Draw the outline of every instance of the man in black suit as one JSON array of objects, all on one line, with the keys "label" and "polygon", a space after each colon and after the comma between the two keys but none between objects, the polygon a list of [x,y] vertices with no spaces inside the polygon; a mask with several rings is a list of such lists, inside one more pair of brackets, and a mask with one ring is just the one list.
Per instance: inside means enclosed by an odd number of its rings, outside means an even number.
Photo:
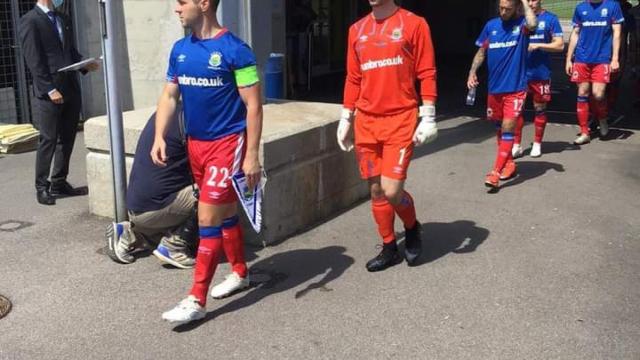
[{"label": "man in black suit", "polygon": [[[82,58],[73,44],[74,39],[70,23],[66,17],[54,10],[62,4],[63,0],[38,0],[35,7],[20,18],[19,35],[25,60],[33,78],[34,104],[34,123],[40,132],[36,161],[35,182],[38,203],[45,205],[53,205],[57,196],[74,196],[86,194],[86,190],[73,188],[66,180],[69,169],[69,163],[75,140],[81,103],[80,89],[76,71],[58,72],[59,69],[77,62]],[[92,63],[80,71],[84,73],[98,69],[98,63]],[[53,169],[50,167],[53,159]],[[48,179],[51,174],[51,183]]]}]

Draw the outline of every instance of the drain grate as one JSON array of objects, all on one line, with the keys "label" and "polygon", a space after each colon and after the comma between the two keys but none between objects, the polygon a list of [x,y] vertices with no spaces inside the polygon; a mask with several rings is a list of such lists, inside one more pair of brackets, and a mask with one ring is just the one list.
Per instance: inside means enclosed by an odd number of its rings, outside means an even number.
[{"label": "drain grate", "polygon": [[12,306],[11,302],[5,297],[1,295],[0,296],[0,319],[1,319],[7,315],[11,310]]},{"label": "drain grate", "polygon": [[34,225],[33,223],[20,221],[16,220],[6,220],[8,221],[0,222],[0,231],[7,232],[15,232],[21,230],[30,226]]}]

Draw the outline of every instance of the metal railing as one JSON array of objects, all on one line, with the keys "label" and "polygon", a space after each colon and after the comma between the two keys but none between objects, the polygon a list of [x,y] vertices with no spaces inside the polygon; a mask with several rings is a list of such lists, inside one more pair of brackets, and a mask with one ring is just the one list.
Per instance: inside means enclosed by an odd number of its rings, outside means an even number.
[{"label": "metal railing", "polygon": [[[36,3],[32,0],[0,0],[0,123],[31,123],[31,76],[25,65],[18,37],[18,26],[20,17],[33,8]],[[71,4],[67,1],[58,11],[65,14],[71,14]]]},{"label": "metal railing", "polygon": [[27,76],[17,36],[17,30],[19,18],[26,10],[21,12],[21,3],[17,0],[0,0],[0,122],[9,123],[22,123],[30,121],[29,101],[27,87]]}]

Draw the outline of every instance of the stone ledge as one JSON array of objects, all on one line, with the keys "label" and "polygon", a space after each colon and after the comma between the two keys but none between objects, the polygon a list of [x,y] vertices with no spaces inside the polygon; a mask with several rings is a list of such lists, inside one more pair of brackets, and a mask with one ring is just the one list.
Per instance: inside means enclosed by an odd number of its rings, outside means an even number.
[{"label": "stone ledge", "polygon": [[[277,242],[331,217],[368,196],[368,190],[365,182],[360,180],[354,154],[341,152],[334,138],[341,105],[319,103],[285,102],[284,103],[264,105],[264,122],[261,149],[261,161],[269,178],[266,186],[263,207],[263,230],[258,237],[250,228],[245,229],[247,240],[256,244]],[[89,189],[90,212],[102,216],[113,216],[113,191],[111,181],[111,164],[109,154],[109,139],[106,115],[88,120],[85,124],[85,143],[90,152],[87,156],[87,174]],[[129,174],[133,162],[132,158],[140,132],[154,112],[155,107],[134,111],[123,114],[127,174]]]}]

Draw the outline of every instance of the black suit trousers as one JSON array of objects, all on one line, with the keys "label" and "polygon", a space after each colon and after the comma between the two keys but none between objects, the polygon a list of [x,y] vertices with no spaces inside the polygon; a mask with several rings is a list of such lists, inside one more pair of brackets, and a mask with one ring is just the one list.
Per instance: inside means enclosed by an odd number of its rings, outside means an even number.
[{"label": "black suit trousers", "polygon": [[57,183],[65,181],[69,172],[69,164],[76,137],[81,104],[80,95],[77,91],[69,91],[62,93],[64,100],[64,104],[56,105],[48,98],[34,98],[34,124],[40,133],[36,159],[35,184],[36,190],[44,190],[50,186],[49,178],[51,174],[51,183]]}]

